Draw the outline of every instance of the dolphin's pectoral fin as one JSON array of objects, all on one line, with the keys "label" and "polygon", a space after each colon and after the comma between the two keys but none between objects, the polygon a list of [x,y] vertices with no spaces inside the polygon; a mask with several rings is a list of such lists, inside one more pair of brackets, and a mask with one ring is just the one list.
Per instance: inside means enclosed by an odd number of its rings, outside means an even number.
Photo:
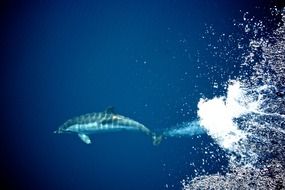
[{"label": "dolphin's pectoral fin", "polygon": [[85,143],[87,144],[91,144],[91,140],[90,139],[86,134],[80,133],[78,135],[81,140]]}]

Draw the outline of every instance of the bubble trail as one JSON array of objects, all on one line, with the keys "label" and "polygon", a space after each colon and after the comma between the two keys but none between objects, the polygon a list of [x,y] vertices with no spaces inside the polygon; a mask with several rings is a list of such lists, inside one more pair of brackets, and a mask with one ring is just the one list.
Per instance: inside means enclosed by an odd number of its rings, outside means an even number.
[{"label": "bubble trail", "polygon": [[177,124],[174,128],[170,129],[167,130],[163,132],[163,136],[168,137],[190,137],[196,135],[206,134],[206,133],[205,129],[201,126],[199,121],[197,120],[196,120],[189,122],[185,122]]}]

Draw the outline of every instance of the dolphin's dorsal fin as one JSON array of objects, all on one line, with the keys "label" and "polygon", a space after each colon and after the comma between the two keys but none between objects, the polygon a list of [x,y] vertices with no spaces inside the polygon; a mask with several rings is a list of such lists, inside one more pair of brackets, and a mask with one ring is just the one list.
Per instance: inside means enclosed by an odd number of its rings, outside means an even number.
[{"label": "dolphin's dorsal fin", "polygon": [[114,107],[110,106],[111,107],[107,107],[105,111],[107,113],[111,114],[115,114]]},{"label": "dolphin's dorsal fin", "polygon": [[86,134],[82,133],[78,133],[79,138],[85,143],[87,144],[91,144],[91,140],[90,139]]}]

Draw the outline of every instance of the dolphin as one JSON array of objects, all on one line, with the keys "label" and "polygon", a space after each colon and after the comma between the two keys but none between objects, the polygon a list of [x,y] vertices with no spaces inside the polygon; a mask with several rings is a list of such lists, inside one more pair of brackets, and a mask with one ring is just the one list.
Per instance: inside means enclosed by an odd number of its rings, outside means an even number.
[{"label": "dolphin", "polygon": [[59,127],[54,133],[60,134],[63,133],[77,133],[78,137],[86,144],[91,144],[91,140],[88,135],[96,133],[105,132],[121,131],[125,130],[130,131],[139,131],[144,133],[152,137],[153,143],[154,145],[158,145],[161,142],[162,138],[161,136],[156,136],[156,134],[152,132],[146,127],[142,124],[134,120],[116,113],[115,112],[113,107],[108,107],[104,112],[94,113],[90,113],[75,117],[68,120]]}]

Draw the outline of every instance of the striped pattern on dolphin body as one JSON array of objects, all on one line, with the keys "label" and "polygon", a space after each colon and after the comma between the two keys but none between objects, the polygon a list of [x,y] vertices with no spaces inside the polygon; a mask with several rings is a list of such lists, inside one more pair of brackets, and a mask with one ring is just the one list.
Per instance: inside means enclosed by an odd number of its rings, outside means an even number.
[{"label": "striped pattern on dolphin body", "polygon": [[122,131],[122,130],[135,131],[140,131],[148,135],[151,135],[153,140],[153,144],[159,144],[161,139],[162,138],[158,137],[142,124],[136,121],[124,116],[115,113],[113,108],[109,106],[104,112],[94,113],[90,113],[79,116],[68,120],[55,131],[54,132],[59,134],[62,133],[77,133],[80,139],[87,144],[91,144],[91,140],[88,135],[91,134],[103,132]]}]

